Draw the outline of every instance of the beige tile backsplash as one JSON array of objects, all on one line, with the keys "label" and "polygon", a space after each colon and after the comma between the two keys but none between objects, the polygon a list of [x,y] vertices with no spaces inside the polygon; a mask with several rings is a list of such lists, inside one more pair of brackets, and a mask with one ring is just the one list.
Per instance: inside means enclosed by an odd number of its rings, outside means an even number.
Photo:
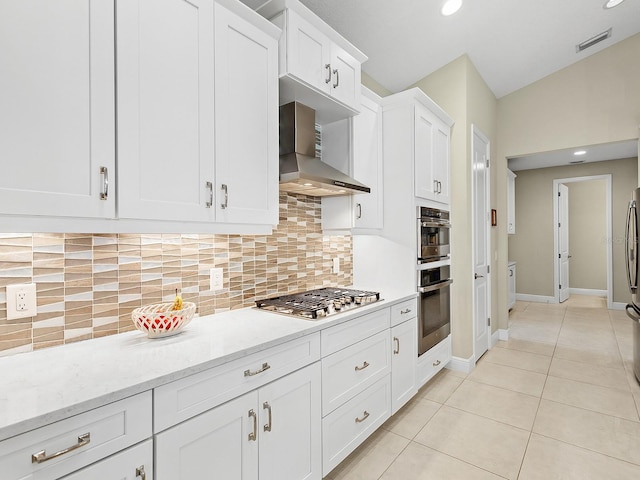
[{"label": "beige tile backsplash", "polygon": [[[139,306],[173,299],[177,287],[185,300],[195,302],[200,316],[253,305],[254,299],[325,286],[346,286],[352,283],[352,242],[350,236],[324,236],[321,231],[321,207],[319,198],[298,195],[280,194],[280,223],[271,235],[105,234],[0,234],[0,356],[133,330],[130,311]],[[31,282],[37,283],[38,316],[7,321],[5,285]],[[209,271],[210,267],[222,267],[224,271],[224,290],[217,292],[209,291]],[[340,257],[341,273],[332,274],[333,257]]]}]

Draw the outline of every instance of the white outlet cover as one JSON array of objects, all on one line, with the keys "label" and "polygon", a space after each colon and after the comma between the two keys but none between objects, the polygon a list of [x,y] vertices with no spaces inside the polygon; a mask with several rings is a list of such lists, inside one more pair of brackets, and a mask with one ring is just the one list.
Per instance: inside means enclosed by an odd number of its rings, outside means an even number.
[{"label": "white outlet cover", "polygon": [[[37,315],[36,288],[36,284],[34,283],[29,284],[7,285],[6,290],[7,320],[10,320],[22,318],[33,317]],[[25,294],[24,305],[24,309],[18,311],[18,294]]]},{"label": "white outlet cover", "polygon": [[224,289],[223,280],[223,269],[219,267],[217,268],[210,268],[210,291],[216,291]]},{"label": "white outlet cover", "polygon": [[340,258],[338,257],[334,257],[333,260],[333,273],[335,274],[340,273]]}]

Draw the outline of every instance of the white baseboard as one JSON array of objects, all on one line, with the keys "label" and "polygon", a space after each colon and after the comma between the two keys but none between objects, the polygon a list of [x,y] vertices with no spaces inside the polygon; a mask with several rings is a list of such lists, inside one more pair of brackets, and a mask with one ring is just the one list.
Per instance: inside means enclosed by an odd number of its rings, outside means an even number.
[{"label": "white baseboard", "polygon": [[625,310],[625,308],[627,304],[623,302],[612,302],[612,309],[615,310]]},{"label": "white baseboard", "polygon": [[509,339],[509,329],[498,329],[499,339],[499,340],[504,341],[508,341]]},{"label": "white baseboard", "polygon": [[516,299],[520,301],[532,302],[539,303],[557,303],[556,298],[552,296],[532,295],[528,294],[524,294],[516,293]]},{"label": "white baseboard", "polygon": [[447,364],[446,368],[456,371],[462,372],[468,374],[472,372],[475,367],[475,359],[473,356],[467,359],[462,358],[453,356],[449,363]]},{"label": "white baseboard", "polygon": [[497,330],[491,334],[491,344],[490,348],[492,348],[496,345],[500,338],[499,337],[499,330]]},{"label": "white baseboard", "polygon": [[585,295],[601,297],[607,297],[609,291],[605,290],[591,289],[573,288],[569,289],[570,294],[575,295]]}]

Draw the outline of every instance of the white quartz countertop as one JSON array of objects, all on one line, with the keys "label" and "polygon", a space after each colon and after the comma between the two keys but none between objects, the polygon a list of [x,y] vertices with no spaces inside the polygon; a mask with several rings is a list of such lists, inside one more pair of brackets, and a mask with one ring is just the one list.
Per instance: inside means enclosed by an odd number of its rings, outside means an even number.
[{"label": "white quartz countertop", "polygon": [[195,318],[180,334],[168,338],[150,339],[143,333],[136,331],[0,358],[0,441],[13,436],[141,392],[296,338],[304,336],[416,296],[413,292],[407,295],[395,295],[375,303],[332,316],[326,319],[313,321],[247,308]]}]

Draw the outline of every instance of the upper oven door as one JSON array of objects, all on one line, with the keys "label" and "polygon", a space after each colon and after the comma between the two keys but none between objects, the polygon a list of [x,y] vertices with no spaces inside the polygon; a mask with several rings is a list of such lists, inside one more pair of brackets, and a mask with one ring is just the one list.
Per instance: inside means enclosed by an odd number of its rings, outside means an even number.
[{"label": "upper oven door", "polygon": [[450,224],[435,220],[426,220],[418,219],[418,262],[420,263],[436,261],[448,258],[450,254]]}]

